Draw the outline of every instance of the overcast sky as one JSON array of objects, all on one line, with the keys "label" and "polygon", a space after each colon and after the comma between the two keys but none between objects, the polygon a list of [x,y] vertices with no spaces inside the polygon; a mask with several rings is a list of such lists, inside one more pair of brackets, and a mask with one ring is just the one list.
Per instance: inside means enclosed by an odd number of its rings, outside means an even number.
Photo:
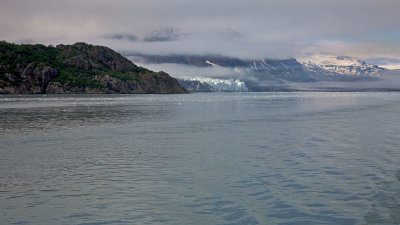
[{"label": "overcast sky", "polygon": [[345,55],[363,58],[387,58],[400,59],[400,0],[200,0],[65,0],[0,0],[0,39],[17,43],[69,44],[80,41],[107,46],[119,51],[133,51],[152,54],[164,53],[218,54],[242,57],[266,57],[279,58],[296,57],[312,54],[322,54]]}]

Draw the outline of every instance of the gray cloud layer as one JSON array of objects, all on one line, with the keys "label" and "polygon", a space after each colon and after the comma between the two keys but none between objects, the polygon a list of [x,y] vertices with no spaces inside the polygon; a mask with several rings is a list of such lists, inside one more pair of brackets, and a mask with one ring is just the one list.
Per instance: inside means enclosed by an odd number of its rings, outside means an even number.
[{"label": "gray cloud layer", "polygon": [[137,0],[133,1],[125,0],[62,0],[58,1],[50,0],[1,0],[0,5],[0,39],[16,42],[38,42],[46,44],[71,43],[78,41],[84,41],[104,45],[120,50],[129,50],[150,53],[211,53],[224,54],[242,57],[296,57],[300,55],[315,53],[324,53],[362,57],[394,57],[399,55],[400,49],[400,0],[245,0],[205,0],[199,1],[177,0]]},{"label": "gray cloud layer", "polygon": [[178,30],[171,27],[163,27],[165,28],[160,28],[152,31],[151,34],[147,35],[144,39],[145,42],[157,42],[174,41],[178,40],[181,35]]}]

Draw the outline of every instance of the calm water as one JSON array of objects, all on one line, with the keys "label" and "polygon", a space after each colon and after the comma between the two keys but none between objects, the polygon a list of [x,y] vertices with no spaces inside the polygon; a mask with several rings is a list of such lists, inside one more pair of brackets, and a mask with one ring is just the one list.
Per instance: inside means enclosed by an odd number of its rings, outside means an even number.
[{"label": "calm water", "polygon": [[181,95],[95,95],[35,96],[0,96],[0,224],[172,224],[339,224],[400,224],[400,93],[213,93]]}]

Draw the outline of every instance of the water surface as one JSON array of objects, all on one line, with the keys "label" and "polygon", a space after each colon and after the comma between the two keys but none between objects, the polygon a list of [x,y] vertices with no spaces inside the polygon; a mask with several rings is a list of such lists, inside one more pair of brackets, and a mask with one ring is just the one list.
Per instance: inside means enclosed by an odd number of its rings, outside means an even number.
[{"label": "water surface", "polygon": [[60,95],[38,96],[0,96],[0,224],[240,224],[400,224],[400,93],[322,93],[211,93],[180,95]]}]

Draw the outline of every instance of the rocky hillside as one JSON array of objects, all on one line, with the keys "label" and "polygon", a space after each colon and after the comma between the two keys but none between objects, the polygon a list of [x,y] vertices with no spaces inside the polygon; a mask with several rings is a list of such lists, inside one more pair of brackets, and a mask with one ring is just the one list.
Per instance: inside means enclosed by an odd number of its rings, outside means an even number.
[{"label": "rocky hillside", "polygon": [[144,68],[137,66],[116,52],[106,47],[90,45],[85,43],[77,43],[73,45],[59,45],[55,47],[40,45],[18,45],[9,43],[2,41],[0,44],[0,94],[46,94],[85,93],[186,93],[185,89],[181,87],[177,81],[164,72],[154,72]]}]

